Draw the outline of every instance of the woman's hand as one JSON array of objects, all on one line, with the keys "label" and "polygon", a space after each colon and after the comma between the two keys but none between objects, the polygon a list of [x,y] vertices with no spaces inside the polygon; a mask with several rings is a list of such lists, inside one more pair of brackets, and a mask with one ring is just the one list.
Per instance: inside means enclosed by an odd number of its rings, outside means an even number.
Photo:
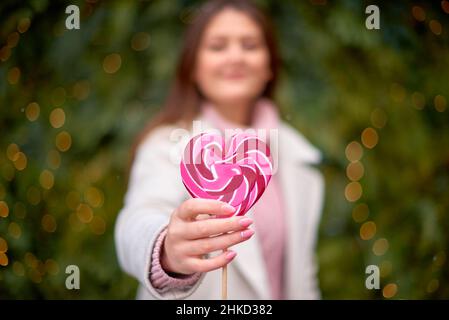
[{"label": "woman's hand", "polygon": [[[196,198],[185,201],[175,210],[171,217],[162,250],[161,257],[161,264],[163,269],[167,272],[182,274],[191,274],[197,272],[208,272],[222,267],[229,263],[237,254],[233,251],[226,251],[214,257],[204,259],[203,256],[207,254],[218,250],[222,250],[249,239],[255,232],[247,227],[254,222],[250,218],[242,216],[236,216],[226,217],[231,215],[235,210],[233,207],[221,201],[201,199]],[[205,214],[220,216],[226,218],[211,218],[198,220],[199,216]]]}]

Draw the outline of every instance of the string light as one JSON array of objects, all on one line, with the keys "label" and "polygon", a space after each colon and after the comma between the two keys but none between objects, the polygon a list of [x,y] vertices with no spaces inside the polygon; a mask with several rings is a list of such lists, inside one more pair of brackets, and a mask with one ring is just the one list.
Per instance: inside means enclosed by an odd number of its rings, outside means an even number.
[{"label": "string light", "polygon": [[93,212],[89,205],[85,204],[86,203],[82,203],[78,206],[77,211],[77,216],[79,220],[83,223],[88,223],[92,221],[93,217]]},{"label": "string light", "polygon": [[49,214],[45,214],[42,218],[41,223],[43,230],[49,233],[52,233],[56,231],[57,225],[55,218],[51,215]]},{"label": "string light", "polygon": [[433,34],[434,33],[436,35],[441,35],[442,33],[442,26],[440,22],[436,20],[431,20],[429,23],[429,27]]},{"label": "string light", "polygon": [[120,69],[122,61],[120,55],[116,53],[113,53],[106,56],[103,61],[103,68],[105,72],[109,74],[113,74],[117,72]]},{"label": "string light", "polygon": [[64,152],[69,150],[71,146],[72,142],[71,136],[68,132],[64,131],[61,131],[56,137],[55,143],[58,150]]},{"label": "string light", "polygon": [[20,238],[22,231],[21,232],[21,227],[15,222],[11,222],[8,227],[8,231],[11,237],[15,238],[16,239]]},{"label": "string light", "polygon": [[354,162],[358,161],[362,158],[363,154],[363,149],[361,145],[356,141],[351,141],[347,146],[345,152],[347,158],[350,162]]},{"label": "string light", "polygon": [[18,83],[20,79],[21,73],[20,69],[17,67],[13,67],[8,71],[7,78],[8,82],[12,85],[14,85]]},{"label": "string light", "polygon": [[37,120],[40,114],[40,108],[39,104],[35,102],[30,102],[32,103],[28,104],[25,110],[25,114],[28,120],[32,122],[33,121]]},{"label": "string light", "polygon": [[370,127],[369,127],[365,129],[364,129],[361,136],[361,140],[363,144],[366,148],[371,149],[375,147],[377,145],[378,141],[378,135],[376,130]]},{"label": "string light", "polygon": [[29,18],[23,18],[19,20],[18,24],[17,29],[20,33],[24,33],[29,29],[31,22]]},{"label": "string light", "polygon": [[385,254],[389,247],[389,244],[387,239],[383,238],[376,240],[373,246],[373,253],[377,256],[381,256]]},{"label": "string light", "polygon": [[419,6],[413,6],[412,10],[412,14],[414,18],[418,21],[422,22],[425,21],[426,17],[425,11]]},{"label": "string light", "polygon": [[104,197],[102,191],[94,187],[88,187],[84,193],[84,197],[85,199],[89,204],[91,206],[95,208],[101,207],[103,205]]},{"label": "string light", "polygon": [[55,128],[60,128],[64,125],[66,116],[64,110],[61,108],[57,108],[53,110],[52,111],[50,114],[49,120],[52,127]]},{"label": "string light", "polygon": [[446,108],[447,102],[445,97],[441,95],[436,95],[434,99],[434,103],[435,109],[439,112],[444,112]]},{"label": "string light", "polygon": [[90,224],[90,228],[93,233],[97,235],[101,235],[104,234],[106,228],[106,224],[103,218],[99,216],[95,216],[92,220]]},{"label": "string light", "polygon": [[353,181],[348,184],[345,189],[345,196],[348,201],[353,202],[357,201],[362,195],[362,188],[360,183],[358,182]]},{"label": "string light", "polygon": [[8,217],[9,213],[9,209],[8,204],[4,201],[0,201],[0,217],[4,218]]},{"label": "string light", "polygon": [[363,224],[360,229],[360,238],[363,240],[369,240],[375,236],[376,232],[376,224],[372,221],[368,221],[364,223]]},{"label": "string light", "polygon": [[40,176],[39,180],[41,185],[43,188],[48,190],[52,188],[54,184],[54,177],[52,173],[48,170],[44,170],[40,175]]},{"label": "string light", "polygon": [[394,283],[389,283],[384,287],[382,292],[384,297],[388,299],[392,298],[393,297],[397,294],[398,288],[398,286]]}]

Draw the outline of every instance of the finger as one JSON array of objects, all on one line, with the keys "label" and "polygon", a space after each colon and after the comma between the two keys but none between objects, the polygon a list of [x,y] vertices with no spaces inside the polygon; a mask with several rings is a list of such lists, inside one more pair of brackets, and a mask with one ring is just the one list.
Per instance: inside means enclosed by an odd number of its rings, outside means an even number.
[{"label": "finger", "polygon": [[225,249],[242,242],[251,238],[254,233],[254,231],[250,229],[245,230],[240,232],[233,232],[231,233],[203,239],[188,241],[188,246],[186,249],[186,253],[189,255],[202,255],[213,252],[219,250],[225,250]]},{"label": "finger", "polygon": [[233,260],[237,253],[231,250],[229,250],[224,252],[217,256],[206,259],[195,258],[191,260],[190,264],[192,269],[196,272],[207,272],[215,270],[223,267]]},{"label": "finger", "polygon": [[233,217],[229,218],[221,219],[216,219],[210,218],[206,220],[196,221],[188,224],[188,228],[186,228],[185,238],[192,240],[206,238],[214,235],[218,235],[224,233],[243,230],[252,224],[253,220],[247,217]]},{"label": "finger", "polygon": [[228,216],[235,212],[235,208],[228,204],[217,200],[205,199],[194,198],[183,202],[179,209],[178,215],[181,219],[188,220],[194,219],[197,215],[202,214],[213,214],[223,216]]}]

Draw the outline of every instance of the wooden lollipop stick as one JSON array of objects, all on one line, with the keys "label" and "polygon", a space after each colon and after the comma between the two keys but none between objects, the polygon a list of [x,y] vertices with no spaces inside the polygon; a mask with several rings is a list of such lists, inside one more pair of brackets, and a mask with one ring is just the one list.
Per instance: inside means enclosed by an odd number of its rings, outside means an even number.
[{"label": "wooden lollipop stick", "polygon": [[[222,267],[222,300],[227,300],[227,265],[226,265]],[[225,252],[228,250],[226,249],[223,251]]]}]

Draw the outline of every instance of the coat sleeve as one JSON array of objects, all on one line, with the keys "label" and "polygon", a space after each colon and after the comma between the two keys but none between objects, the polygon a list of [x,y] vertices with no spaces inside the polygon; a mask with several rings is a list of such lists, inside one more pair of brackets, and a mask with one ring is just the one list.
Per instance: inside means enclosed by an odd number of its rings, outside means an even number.
[{"label": "coat sleeve", "polygon": [[170,142],[168,129],[157,129],[140,146],[136,154],[131,170],[127,192],[125,196],[124,205],[118,216],[115,227],[115,237],[116,249],[120,266],[129,274],[135,278],[157,299],[184,299],[193,293],[202,281],[204,275],[194,285],[183,288],[175,288],[162,292],[154,287],[150,280],[150,273],[152,262],[152,254],[157,238],[168,224],[171,213],[180,203],[186,199],[186,192],[183,188],[179,173],[178,167],[171,154],[176,147],[175,143]]},{"label": "coat sleeve", "polygon": [[309,300],[321,299],[321,293],[318,280],[318,265],[316,252],[316,248],[320,222],[321,218],[324,199],[324,189],[325,191],[324,179],[321,173],[317,170],[313,168],[309,168],[312,175],[315,186],[313,186],[316,191],[313,196],[317,198],[312,202],[317,207],[311,208],[312,215],[308,218],[310,219],[309,223],[310,227],[308,230],[308,240],[305,242],[309,245],[306,249],[306,255],[304,270],[305,275],[304,292],[305,296],[302,298]]}]

